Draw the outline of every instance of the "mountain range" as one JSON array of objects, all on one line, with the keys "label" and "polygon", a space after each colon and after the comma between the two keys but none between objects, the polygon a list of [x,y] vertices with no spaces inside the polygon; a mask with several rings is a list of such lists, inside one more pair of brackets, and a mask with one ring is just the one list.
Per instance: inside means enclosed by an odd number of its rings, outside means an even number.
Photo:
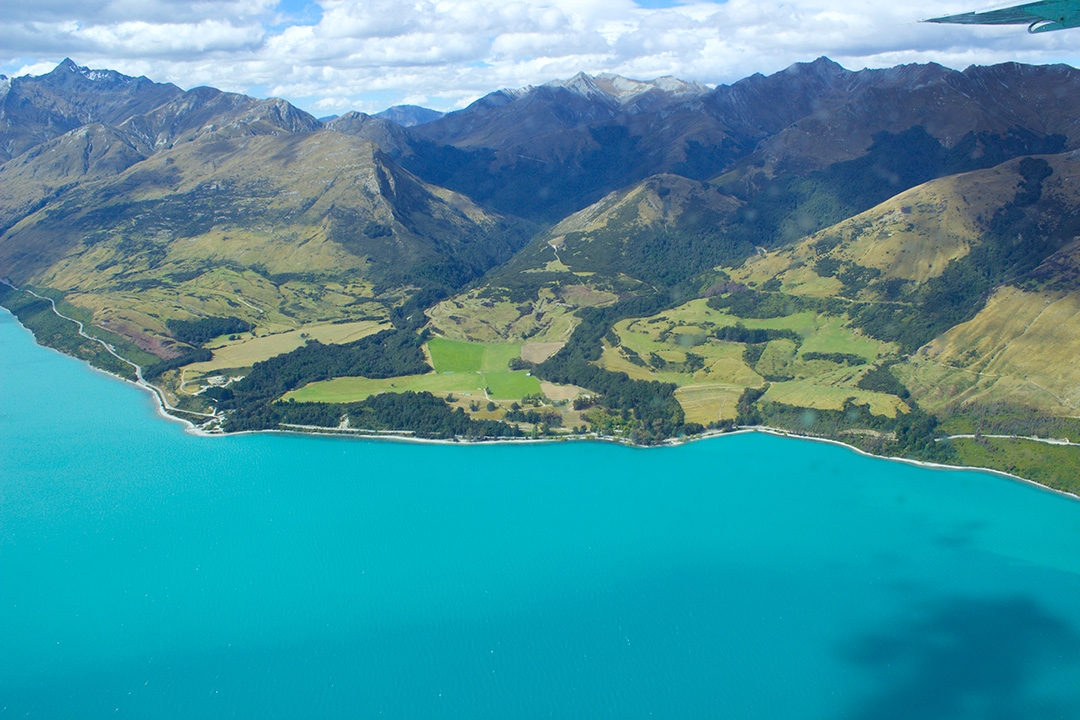
[{"label": "mountain range", "polygon": [[[546,432],[570,424],[649,442],[710,427],[757,422],[838,437],[875,451],[989,464],[1061,485],[1063,461],[982,435],[1077,435],[1080,387],[1070,359],[1079,352],[1080,192],[1075,183],[1080,143],[1080,72],[1071,67],[1007,64],[956,71],[932,63],[853,72],[822,58],[714,88],[669,77],[642,82],[607,73],[494,92],[450,114],[404,105],[373,115],[355,112],[320,120],[280,99],[259,99],[203,87],[188,90],[65,61],[47,75],[0,79],[0,275],[12,286],[47,294],[159,370],[170,396],[191,411],[283,422],[281,395],[339,375],[372,376],[358,370],[300,375],[246,416],[238,393],[209,392],[198,362],[245,373],[273,354],[239,352],[237,331],[213,348],[176,329],[233,318],[253,342],[304,332],[310,349],[336,346],[311,340],[310,329],[372,322],[375,329],[480,346],[521,346],[516,370],[548,382]],[[473,420],[515,422],[515,411],[488,387],[491,409],[456,403]],[[590,400],[557,405],[557,385]],[[439,369],[440,355],[424,345],[425,358]],[[200,392],[184,393],[189,370]],[[19,311],[9,289],[3,303]]]}]

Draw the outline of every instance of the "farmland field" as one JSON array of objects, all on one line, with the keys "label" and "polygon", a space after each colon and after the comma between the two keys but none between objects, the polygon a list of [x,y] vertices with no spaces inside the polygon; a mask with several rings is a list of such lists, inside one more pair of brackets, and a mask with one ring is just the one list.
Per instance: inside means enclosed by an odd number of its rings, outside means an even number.
[{"label": "farmland field", "polygon": [[287,394],[283,399],[296,401],[345,403],[362,400],[371,395],[387,392],[428,391],[438,395],[454,394],[466,397],[512,401],[541,392],[539,380],[523,370],[513,371],[508,370],[509,360],[520,355],[520,346],[512,344],[483,344],[432,338],[427,346],[435,372],[425,374],[383,379],[371,379],[359,377],[343,377],[314,383]]},{"label": "farmland field", "polygon": [[231,341],[223,337],[209,344],[223,343],[217,347],[212,347],[213,360],[187,366],[188,375],[206,375],[215,370],[226,368],[244,368],[278,355],[292,351],[304,344],[310,338],[328,344],[341,344],[351,342],[389,327],[388,323],[373,321],[360,321],[348,323],[328,323],[306,326],[295,330],[252,338],[248,333],[239,334],[239,339]]},{"label": "farmland field", "polygon": [[[625,319],[614,325],[615,345],[607,338],[599,364],[606,369],[626,373],[630,378],[674,383],[679,388],[674,395],[683,407],[687,421],[704,423],[735,418],[738,398],[744,388],[762,386],[767,376],[775,381],[764,399],[822,409],[839,409],[848,397],[870,404],[873,414],[892,416],[907,407],[895,396],[859,389],[857,385],[865,371],[876,362],[895,352],[895,347],[852,330],[844,318],[806,311],[775,318],[740,318],[726,311],[709,308],[705,299],[697,299],[653,316]],[[755,346],[756,353],[747,354],[752,348],[747,343],[716,339],[718,329],[739,325],[751,330],[776,330],[780,336]],[[849,356],[852,360],[825,358],[821,355]]]},{"label": "farmland field", "polygon": [[522,371],[503,371],[482,374],[492,398],[512,400],[521,398],[527,395],[541,393],[540,380]]},{"label": "farmland field", "polygon": [[869,404],[872,414],[895,417],[898,410],[907,411],[906,405],[896,396],[849,387],[828,385],[815,382],[811,378],[784,382],[773,383],[763,398],[766,402],[776,402],[808,408],[838,410],[842,408],[845,400],[850,397],[854,397],[857,404]]},{"label": "farmland field", "polygon": [[436,372],[442,373],[455,372],[495,372],[508,370],[509,361],[521,355],[521,346],[517,344],[503,343],[478,343],[450,340],[438,336],[428,341],[427,345]]}]

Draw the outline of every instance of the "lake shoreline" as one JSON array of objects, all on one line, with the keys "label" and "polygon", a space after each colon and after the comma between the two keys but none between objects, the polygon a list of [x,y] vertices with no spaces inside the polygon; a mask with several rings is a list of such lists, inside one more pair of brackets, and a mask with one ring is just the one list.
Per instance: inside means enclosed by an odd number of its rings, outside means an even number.
[{"label": "lake shoreline", "polygon": [[[349,438],[438,445],[460,445],[546,443],[580,441],[609,442],[645,450],[657,447],[669,447],[721,437],[757,432],[780,437],[819,442],[835,445],[867,457],[899,462],[931,469],[986,472],[1079,501],[1080,495],[1046,485],[1002,470],[975,466],[950,465],[894,456],[877,455],[837,439],[801,434],[781,428],[756,426],[726,430],[708,430],[693,437],[668,439],[654,446],[639,445],[625,438],[592,434],[541,438],[491,438],[481,439],[457,438],[424,438],[412,437],[403,431],[373,431],[310,427],[242,431],[236,432],[207,432],[193,422],[168,411],[187,412],[171,408],[167,405],[160,389],[145,381],[137,382],[97,367],[88,361],[82,360],[88,367],[109,377],[144,391],[154,398],[155,411],[158,417],[183,425],[186,433],[199,437],[208,438],[267,433]],[[19,327],[29,334],[37,345],[69,358],[81,360],[59,350],[39,342],[33,331],[23,325],[15,315],[5,308],[0,308],[9,314]]]},{"label": "lake shoreline", "polygon": [[540,438],[488,438],[484,439],[454,438],[419,438],[393,431],[378,433],[359,430],[336,430],[332,428],[288,429],[249,430],[232,433],[219,432],[211,433],[204,432],[184,420],[189,427],[189,432],[204,437],[226,437],[267,433],[305,436],[332,437],[448,446],[459,445],[522,444],[572,442],[602,442],[620,444],[631,448],[647,450],[665,447],[673,447],[696,442],[751,433],[759,433],[791,439],[824,443],[842,447],[865,457],[903,463],[928,469],[983,472],[1023,483],[1039,489],[1080,501],[1080,495],[1056,488],[1001,470],[975,466],[951,465],[895,456],[878,455],[839,440],[802,434],[769,426],[755,426],[723,431],[712,430],[690,437],[668,439],[656,445],[640,445],[623,438],[591,434]]}]

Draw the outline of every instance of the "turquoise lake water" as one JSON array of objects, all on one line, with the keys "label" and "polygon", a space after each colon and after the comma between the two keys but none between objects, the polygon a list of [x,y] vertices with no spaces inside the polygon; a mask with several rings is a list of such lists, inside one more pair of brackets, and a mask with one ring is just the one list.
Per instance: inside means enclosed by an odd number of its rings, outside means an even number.
[{"label": "turquoise lake water", "polygon": [[840,719],[1080,718],[1080,502],[987,473],[933,470],[870,458],[830,445],[749,434],[660,449],[635,449],[599,443],[439,446],[267,434],[201,439],[156,416],[150,395],[33,343],[30,335],[0,310],[0,716],[41,718],[836,718]]}]

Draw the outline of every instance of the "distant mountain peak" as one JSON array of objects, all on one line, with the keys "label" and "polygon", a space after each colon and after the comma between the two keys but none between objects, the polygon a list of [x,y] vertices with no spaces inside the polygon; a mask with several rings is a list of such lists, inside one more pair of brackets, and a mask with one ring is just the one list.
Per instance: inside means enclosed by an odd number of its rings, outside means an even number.
[{"label": "distant mountain peak", "polygon": [[443,116],[446,113],[415,105],[406,104],[393,106],[375,114],[375,116],[398,124],[404,127],[412,127],[434,121]]},{"label": "distant mountain peak", "polygon": [[588,98],[600,96],[608,96],[608,94],[599,88],[592,77],[583,72],[579,72],[570,79],[562,80],[553,80],[543,84],[544,87],[560,87]]},{"label": "distant mountain peak", "polygon": [[621,104],[627,104],[646,92],[657,90],[667,94],[677,96],[702,94],[709,91],[708,87],[700,83],[684,81],[669,75],[647,81],[633,79],[607,72],[594,76],[579,72],[570,79],[562,80],[554,80],[544,84],[544,87],[560,87],[588,98],[599,98],[612,99]]},{"label": "distant mountain peak", "polygon": [[113,70],[101,69],[92,69],[86,66],[80,66],[70,58],[66,58],[50,72],[43,76],[44,78],[62,81],[78,76],[92,82],[106,82],[116,84],[125,84],[136,81],[136,79]]},{"label": "distant mountain peak", "polygon": [[825,56],[821,56],[811,62],[802,62],[794,63],[783,70],[782,73],[788,75],[797,75],[813,73],[822,76],[828,76],[833,77],[852,74],[853,71],[848,70],[838,63]]},{"label": "distant mountain peak", "polygon": [[659,77],[650,81],[635,80],[611,73],[602,73],[595,78],[599,86],[605,88],[611,86],[609,92],[623,100],[631,99],[644,92],[655,89],[674,95],[694,95],[708,92],[709,88],[705,84],[683,80],[670,75]]}]

